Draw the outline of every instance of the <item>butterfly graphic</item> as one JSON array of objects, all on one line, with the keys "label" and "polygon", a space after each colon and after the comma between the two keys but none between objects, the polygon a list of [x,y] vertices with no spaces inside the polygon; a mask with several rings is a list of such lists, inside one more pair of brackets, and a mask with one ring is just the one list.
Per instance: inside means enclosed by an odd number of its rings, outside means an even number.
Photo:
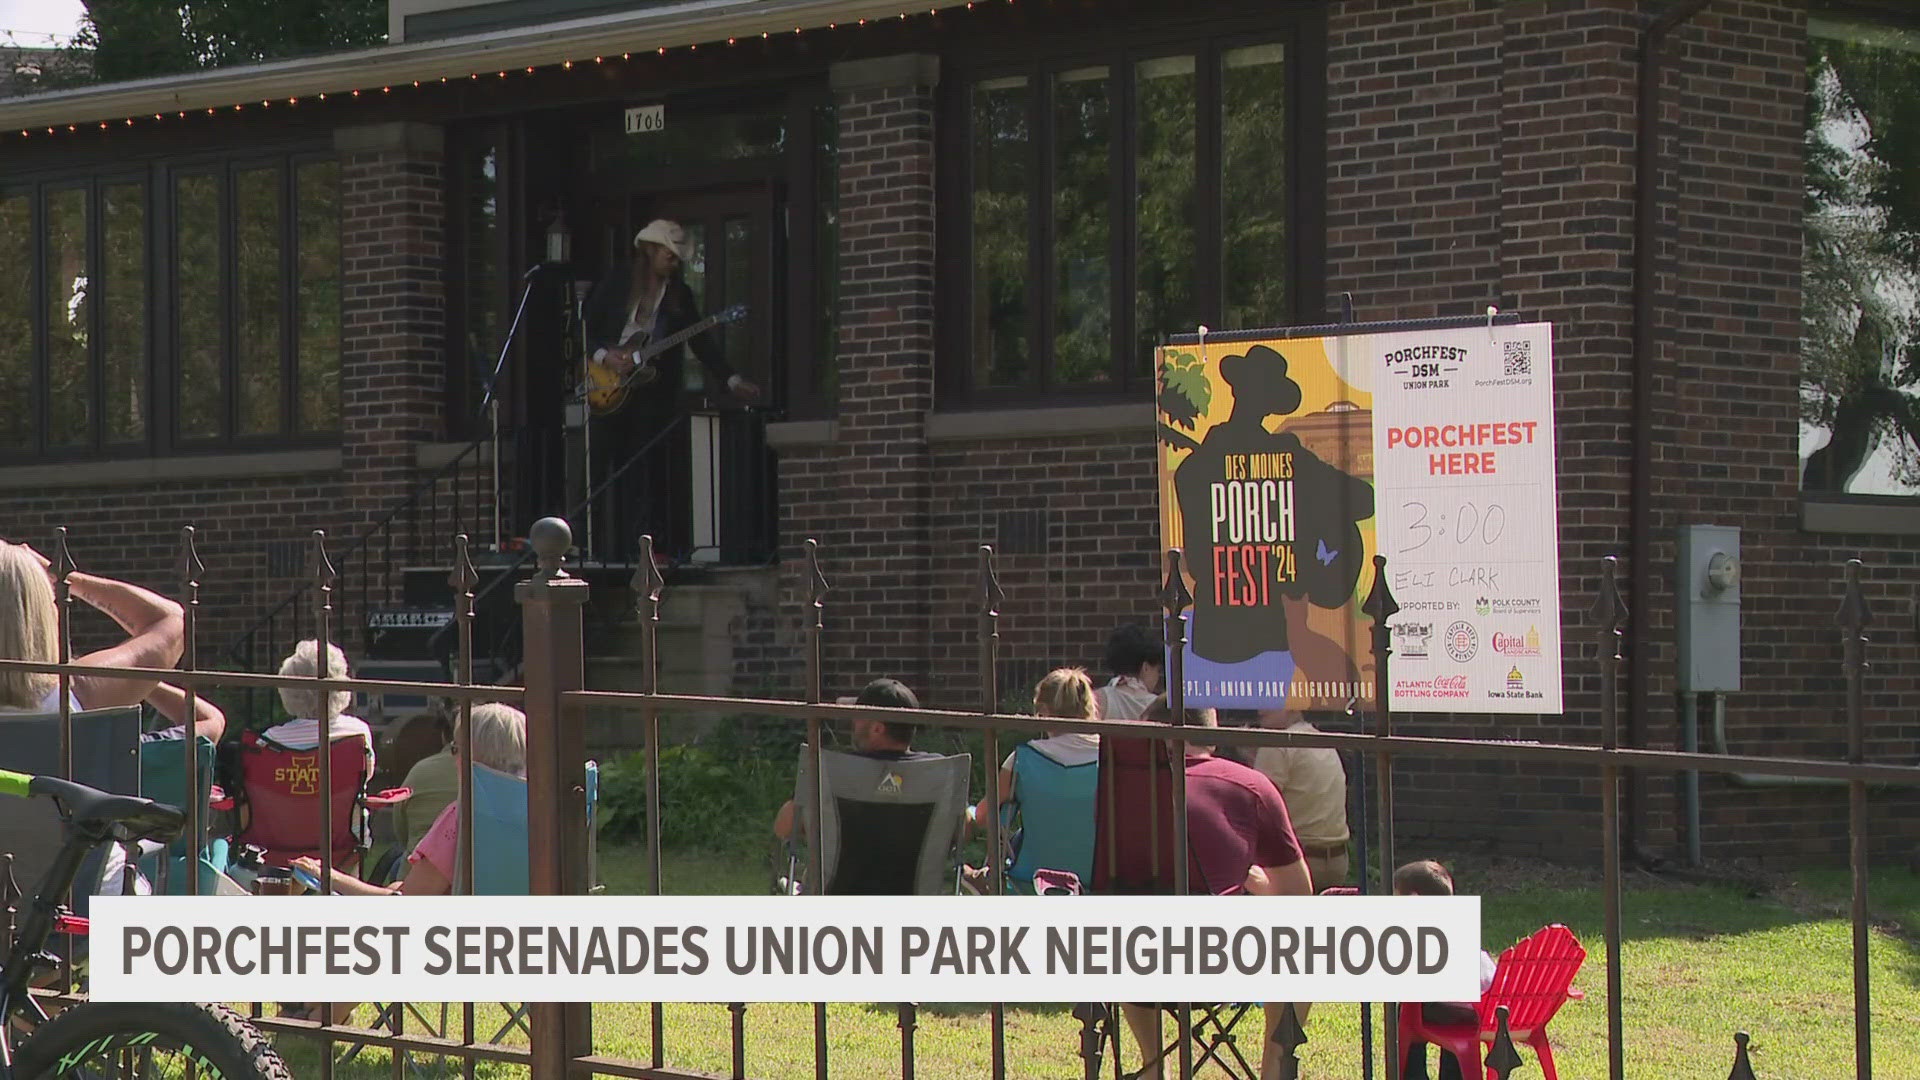
[{"label": "butterfly graphic", "polygon": [[1323,538],[1316,542],[1316,557],[1323,566],[1328,566],[1337,558],[1340,553],[1338,549],[1328,549]]}]

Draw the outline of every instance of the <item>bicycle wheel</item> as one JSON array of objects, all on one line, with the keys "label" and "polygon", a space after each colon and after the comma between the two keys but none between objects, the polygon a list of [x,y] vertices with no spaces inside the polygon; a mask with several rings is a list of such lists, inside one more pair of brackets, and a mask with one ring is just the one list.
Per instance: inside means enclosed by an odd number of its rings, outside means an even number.
[{"label": "bicycle wheel", "polygon": [[223,1006],[180,1003],[87,1003],[71,1008],[37,1028],[22,1044],[15,1056],[16,1080],[83,1080],[123,1076],[223,1078],[229,1080],[292,1080],[288,1068],[264,1037],[237,1013]]}]

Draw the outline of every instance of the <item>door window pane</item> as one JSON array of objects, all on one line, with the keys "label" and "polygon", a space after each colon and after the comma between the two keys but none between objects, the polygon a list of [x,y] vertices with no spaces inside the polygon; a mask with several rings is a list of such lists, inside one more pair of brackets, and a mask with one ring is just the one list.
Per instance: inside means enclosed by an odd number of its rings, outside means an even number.
[{"label": "door window pane", "polygon": [[31,197],[23,193],[0,196],[0,401],[11,403],[0,410],[0,450],[31,451],[34,443],[34,422],[32,369],[34,342],[33,247]]},{"label": "door window pane", "polygon": [[101,355],[104,380],[104,438],[109,443],[136,442],[145,436],[148,358],[147,319],[147,223],[145,186],[137,183],[109,185],[103,189],[103,337]]},{"label": "door window pane", "polygon": [[1134,117],[1135,157],[1135,342],[1127,365],[1133,374],[1143,378],[1150,372],[1153,350],[1165,334],[1193,331],[1199,322],[1194,269],[1197,255],[1195,59],[1189,55],[1151,59],[1135,65]]},{"label": "door window pane", "polygon": [[816,177],[815,287],[816,321],[818,335],[812,360],[814,388],[824,400],[832,401],[836,391],[837,378],[839,275],[837,115],[833,106],[823,105],[814,110]]},{"label": "door window pane", "polygon": [[1110,210],[1113,190],[1111,81],[1109,69],[1096,66],[1055,75],[1053,88],[1054,164],[1054,319],[1053,380],[1065,384],[1106,382],[1112,378]]},{"label": "door window pane", "polygon": [[235,194],[237,303],[236,337],[237,415],[240,434],[270,434],[282,430],[282,350],[281,346],[282,248],[280,241],[280,173],[274,169],[253,169],[237,173]]},{"label": "door window pane", "polygon": [[297,256],[296,263],[298,429],[304,432],[337,431],[340,420],[340,317],[339,168],[335,161],[301,164],[296,175]]},{"label": "door window pane", "polygon": [[[726,219],[724,226],[724,260],[725,280],[719,310],[735,304],[751,304],[753,261],[751,219],[742,215]],[[751,347],[751,320],[744,320],[717,329],[723,343],[724,355],[729,365],[745,377],[752,378],[761,374],[754,369]],[[718,314],[718,310],[704,313]]]},{"label": "door window pane", "polygon": [[1287,321],[1287,218],[1284,45],[1268,44],[1225,51],[1221,66],[1221,249],[1222,327],[1229,330],[1278,325]]},{"label": "door window pane", "polygon": [[979,82],[972,94],[972,246],[973,268],[971,327],[973,379],[976,386],[1007,386],[1027,383],[1031,374],[1027,293],[1029,241],[1029,189],[1031,154],[1028,82],[1023,76]]},{"label": "door window pane", "polygon": [[73,187],[46,193],[46,263],[48,279],[46,302],[48,445],[63,447],[87,445],[91,434],[91,392],[89,373],[90,291],[87,262],[89,224],[87,190]]},{"label": "door window pane", "polygon": [[465,260],[464,329],[467,362],[474,386],[483,386],[495,363],[501,346],[499,229],[497,148],[489,145],[468,153],[464,163],[464,256]]},{"label": "door window pane", "polygon": [[[704,307],[707,298],[706,275],[708,270],[705,223],[696,221],[682,222],[692,256],[683,265],[683,276],[697,304]],[[691,355],[691,342],[682,348],[686,354],[682,367],[682,387],[686,392],[699,393],[705,389],[705,368]]]},{"label": "door window pane", "polygon": [[222,432],[223,378],[221,367],[218,181],[211,175],[182,176],[177,183],[175,222],[178,365],[179,369],[178,430],[182,438],[216,437]]}]

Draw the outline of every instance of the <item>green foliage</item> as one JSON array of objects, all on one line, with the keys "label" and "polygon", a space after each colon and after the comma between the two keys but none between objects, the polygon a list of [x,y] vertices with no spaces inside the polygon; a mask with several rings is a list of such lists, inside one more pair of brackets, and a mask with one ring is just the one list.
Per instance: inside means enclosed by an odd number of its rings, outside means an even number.
[{"label": "green foliage", "polygon": [[1205,416],[1211,403],[1211,386],[1207,379],[1205,366],[1195,354],[1170,352],[1166,356],[1161,375],[1160,409],[1169,423],[1193,432],[1199,419]]},{"label": "green foliage", "polygon": [[[705,741],[660,747],[661,839],[665,849],[720,852],[757,852],[765,849],[774,815],[794,790],[794,769],[800,738],[793,725],[748,718],[729,719],[718,735]],[[636,751],[602,765],[600,783],[600,834],[604,839],[644,842],[647,835],[647,774],[645,754]]]},{"label": "green foliage", "polygon": [[75,49],[92,53],[91,74],[96,80],[110,82],[312,54],[377,44],[385,39],[386,5],[378,0],[277,0],[272,4],[251,0],[86,0],[86,18],[74,41]]}]

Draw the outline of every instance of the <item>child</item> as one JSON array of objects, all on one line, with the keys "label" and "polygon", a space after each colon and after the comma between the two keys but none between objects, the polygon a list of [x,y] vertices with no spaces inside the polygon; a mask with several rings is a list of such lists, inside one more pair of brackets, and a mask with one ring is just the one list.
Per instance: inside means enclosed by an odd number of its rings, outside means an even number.
[{"label": "child", "polygon": [[[1392,876],[1395,896],[1453,896],[1453,879],[1442,865],[1432,860],[1421,860],[1401,866]],[[1472,1024],[1477,1022],[1477,1003],[1465,1002],[1423,1003],[1422,1020],[1429,1024]],[[1427,1080],[1425,1042],[1411,1044],[1401,1072],[1403,1080]],[[1458,1060],[1452,1053],[1442,1050],[1439,1054],[1439,1080],[1462,1080],[1462,1071]],[[1482,949],[1480,990],[1483,996],[1492,983],[1495,967],[1492,957]]]}]

